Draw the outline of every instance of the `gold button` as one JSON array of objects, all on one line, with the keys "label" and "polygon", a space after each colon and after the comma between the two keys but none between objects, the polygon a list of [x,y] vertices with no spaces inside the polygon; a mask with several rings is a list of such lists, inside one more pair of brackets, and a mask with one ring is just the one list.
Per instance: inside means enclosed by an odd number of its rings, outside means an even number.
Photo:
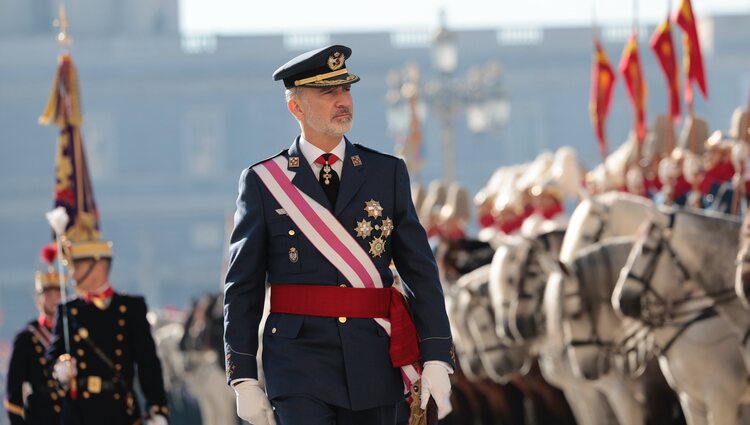
[{"label": "gold button", "polygon": [[122,369],[122,365],[120,364],[115,364],[115,369],[119,371]]},{"label": "gold button", "polygon": [[61,389],[57,391],[57,392],[60,397],[64,397],[66,393],[65,392],[65,391]]},{"label": "gold button", "polygon": [[78,312],[77,308],[71,308],[71,313],[74,317],[75,316],[79,313]]},{"label": "gold button", "polygon": [[81,370],[85,370],[87,368],[87,364],[84,362],[80,362],[79,367]]},{"label": "gold button", "polygon": [[40,359],[39,357],[39,362],[41,365],[45,365],[46,363],[46,359],[42,357]]},{"label": "gold button", "polygon": [[121,341],[120,342],[124,340],[124,335],[122,334],[117,334],[116,337],[117,341]]},{"label": "gold button", "polygon": [[118,325],[122,327],[123,326],[125,325],[125,321],[124,319],[120,319],[119,321],[118,319]]},{"label": "gold button", "polygon": [[125,313],[127,311],[127,307],[125,305],[121,305],[119,306],[119,310],[121,313]]},{"label": "gold button", "polygon": [[54,381],[52,380],[48,380],[47,383],[50,388],[54,387]]},{"label": "gold button", "polygon": [[41,353],[43,351],[42,347],[37,345],[35,348],[35,350],[37,353]]},{"label": "gold button", "polygon": [[58,397],[57,393],[53,392],[50,395],[51,399],[53,400],[57,400],[58,398]]},{"label": "gold button", "polygon": [[272,328],[271,333],[274,334],[277,332],[277,328],[273,327],[275,328]]},{"label": "gold button", "polygon": [[58,405],[54,405],[54,408],[53,408],[56,413],[60,413],[61,411],[61,407]]},{"label": "gold button", "polygon": [[39,342],[38,338],[37,338],[34,336],[32,336],[32,342],[37,343]]},{"label": "gold button", "polygon": [[85,328],[80,328],[78,331],[78,336],[79,334],[81,338],[88,338],[89,334],[88,330]]},{"label": "gold button", "polygon": [[76,342],[80,342],[81,338],[79,335],[74,335],[74,341]]},{"label": "gold button", "polygon": [[344,323],[346,323],[347,319],[346,317],[340,317],[339,316],[338,321],[343,324]]},{"label": "gold button", "polygon": [[84,356],[84,352],[85,353],[83,349],[77,349],[77,355],[80,356]]},{"label": "gold button", "polygon": [[115,355],[119,357],[120,356],[122,356],[123,352],[122,350],[118,348],[119,349],[115,349]]},{"label": "gold button", "polygon": [[84,391],[83,393],[83,397],[86,399],[90,398],[90,393],[88,391]]},{"label": "gold button", "polygon": [[294,236],[296,234],[295,230],[291,229],[288,232],[288,233],[290,236]]},{"label": "gold button", "polygon": [[120,394],[116,393],[115,393],[113,397],[114,397],[115,400],[119,400],[120,398]]}]

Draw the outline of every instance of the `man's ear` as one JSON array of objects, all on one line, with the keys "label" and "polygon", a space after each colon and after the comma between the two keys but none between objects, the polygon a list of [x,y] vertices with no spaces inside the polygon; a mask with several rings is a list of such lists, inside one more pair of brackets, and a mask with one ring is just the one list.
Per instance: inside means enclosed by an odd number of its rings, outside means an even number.
[{"label": "man's ear", "polygon": [[300,120],[304,115],[301,105],[298,99],[294,98],[291,98],[287,103],[287,105],[288,109],[293,116],[298,120]]}]

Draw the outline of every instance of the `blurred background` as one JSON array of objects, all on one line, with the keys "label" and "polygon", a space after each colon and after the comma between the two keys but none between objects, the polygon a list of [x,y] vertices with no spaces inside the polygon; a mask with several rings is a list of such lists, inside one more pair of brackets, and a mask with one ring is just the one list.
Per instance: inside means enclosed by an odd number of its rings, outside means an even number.
[{"label": "blurred background", "polygon": [[[291,145],[299,127],[286,110],[282,85],[271,80],[273,70],[301,52],[329,44],[345,44],[354,50],[347,67],[363,79],[353,87],[356,120],[349,139],[385,152],[395,152],[404,142],[410,129],[409,87],[419,88],[420,95],[416,109],[422,132],[412,171],[412,180],[424,183],[440,178],[458,181],[475,194],[499,166],[530,161],[541,152],[571,145],[587,169],[600,162],[588,108],[594,24],[614,64],[635,24],[643,44],[641,57],[649,88],[648,111],[666,111],[666,88],[655,57],[648,51],[647,42],[657,23],[668,15],[669,2],[575,1],[387,1],[319,6],[304,2],[240,2],[225,0],[66,0],[65,4],[73,43],[70,49],[78,67],[84,117],[83,135],[101,218],[103,238],[114,241],[115,257],[111,279],[116,289],[145,295],[151,308],[183,310],[199,295],[220,290],[225,259],[227,227],[234,209],[238,177],[242,169]],[[58,0],[0,0],[0,236],[0,355],[6,355],[13,334],[36,314],[32,299],[34,271],[39,268],[38,249],[52,238],[43,214],[51,208],[57,128],[37,124],[50,91],[59,53],[53,22],[58,14]],[[747,104],[750,81],[750,3],[746,0],[694,1],[711,94],[708,102],[697,96],[694,110],[716,128],[727,128],[734,107]],[[607,132],[612,149],[625,140],[632,125],[632,113],[622,84],[617,84]]]}]

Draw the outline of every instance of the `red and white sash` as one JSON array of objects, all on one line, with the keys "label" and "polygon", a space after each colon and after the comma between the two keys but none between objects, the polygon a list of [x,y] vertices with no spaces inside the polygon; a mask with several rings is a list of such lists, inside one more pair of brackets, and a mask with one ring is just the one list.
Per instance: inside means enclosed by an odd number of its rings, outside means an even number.
[{"label": "red and white sash", "polygon": [[[383,288],[383,283],[377,268],[367,253],[329,210],[293,185],[291,181],[295,173],[287,169],[287,158],[279,156],[252,167],[273,196],[300,230],[329,262],[356,288]],[[407,389],[420,378],[420,373],[414,365],[401,366],[403,380]],[[385,330],[390,337],[391,325],[388,319],[377,318],[372,319]]]}]

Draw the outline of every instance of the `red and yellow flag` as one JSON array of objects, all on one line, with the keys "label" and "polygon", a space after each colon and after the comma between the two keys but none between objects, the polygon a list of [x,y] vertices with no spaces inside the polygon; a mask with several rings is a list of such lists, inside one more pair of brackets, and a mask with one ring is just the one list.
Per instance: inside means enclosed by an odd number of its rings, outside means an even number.
[{"label": "red and yellow flag", "polygon": [[698,33],[694,15],[690,0],[682,0],[680,6],[676,11],[674,17],[675,22],[681,27],[683,31],[684,65],[687,78],[685,90],[685,96],[687,104],[692,104],[693,100],[692,85],[692,81],[696,82],[704,97],[708,97],[706,80]]},{"label": "red and yellow flag", "polygon": [[99,215],[95,201],[81,131],[83,120],[80,103],[80,97],[76,67],[69,53],[65,53],[60,56],[50,97],[39,122],[45,125],[55,124],[60,128],[57,147],[55,173],[54,207],[65,207],[69,220],[65,235],[66,239],[73,242],[100,240]]},{"label": "red and yellow flag", "polygon": [[642,143],[645,138],[646,132],[646,104],[647,90],[645,81],[638,52],[637,34],[634,32],[627,42],[620,61],[619,68],[624,77],[626,88],[634,108],[636,121],[636,131],[639,143]]},{"label": "red and yellow flag", "polygon": [[594,53],[592,71],[592,79],[590,108],[592,120],[602,156],[605,157],[607,150],[605,128],[605,123],[610,107],[615,81],[615,74],[612,68],[608,57],[599,40],[595,38],[594,43],[595,48]]},{"label": "red and yellow flag", "polygon": [[666,77],[670,102],[669,115],[671,119],[679,119],[681,112],[681,108],[679,94],[679,77],[677,65],[676,53],[671,33],[671,26],[670,19],[668,18],[658,26],[650,40],[650,46],[654,52]]}]

